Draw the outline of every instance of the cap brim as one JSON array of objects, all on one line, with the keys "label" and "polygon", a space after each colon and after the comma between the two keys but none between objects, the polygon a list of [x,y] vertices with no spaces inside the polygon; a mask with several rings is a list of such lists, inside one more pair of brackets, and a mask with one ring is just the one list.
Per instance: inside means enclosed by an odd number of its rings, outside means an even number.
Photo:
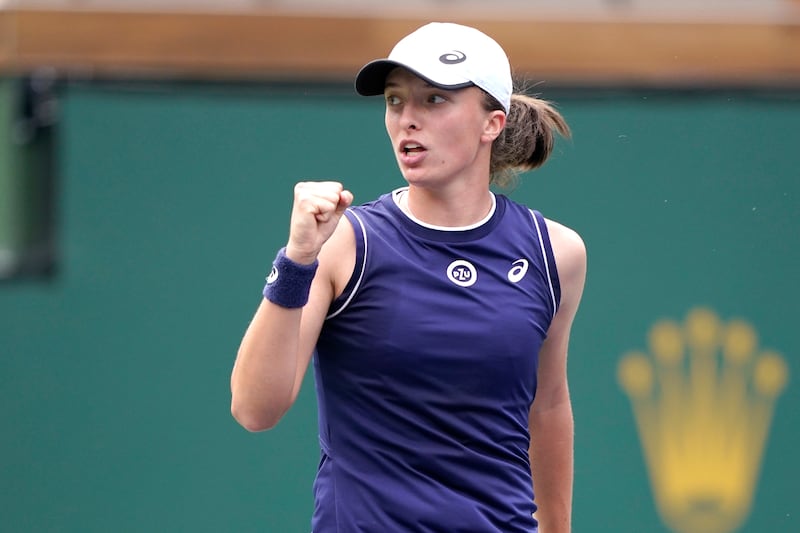
[{"label": "cap brim", "polygon": [[357,93],[364,96],[372,96],[384,94],[386,76],[395,68],[402,65],[396,62],[385,59],[378,59],[370,62],[363,67],[356,76],[355,83],[355,88]]},{"label": "cap brim", "polygon": [[386,78],[394,68],[401,67],[406,69],[427,82],[434,86],[450,90],[464,88],[475,85],[471,82],[450,85],[446,85],[433,80],[414,69],[402,63],[387,59],[379,59],[367,63],[358,73],[355,80],[355,88],[357,93],[364,96],[374,96],[383,94],[385,89]]}]

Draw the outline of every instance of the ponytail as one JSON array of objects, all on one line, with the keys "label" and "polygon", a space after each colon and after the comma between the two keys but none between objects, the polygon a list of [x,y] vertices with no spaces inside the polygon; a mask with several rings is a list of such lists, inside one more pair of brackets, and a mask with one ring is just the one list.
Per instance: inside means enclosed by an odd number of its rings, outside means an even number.
[{"label": "ponytail", "polygon": [[[556,133],[567,139],[571,134],[567,123],[551,102],[522,94],[513,94],[504,130],[493,143],[490,166],[491,184],[507,187],[513,184],[518,174],[542,166],[551,154],[555,141]],[[486,106],[494,109],[503,108],[494,106],[490,96]]]}]

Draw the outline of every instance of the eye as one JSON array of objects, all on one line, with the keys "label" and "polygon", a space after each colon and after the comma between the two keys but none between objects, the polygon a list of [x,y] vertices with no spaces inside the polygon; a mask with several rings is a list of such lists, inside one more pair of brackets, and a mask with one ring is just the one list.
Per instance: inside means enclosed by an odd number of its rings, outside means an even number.
[{"label": "eye", "polygon": [[444,96],[437,94],[431,94],[428,99],[430,103],[437,104],[443,103],[447,101],[447,100]]},{"label": "eye", "polygon": [[397,105],[400,103],[400,99],[398,96],[390,94],[386,94],[388,95],[385,95],[386,104],[392,106]]}]

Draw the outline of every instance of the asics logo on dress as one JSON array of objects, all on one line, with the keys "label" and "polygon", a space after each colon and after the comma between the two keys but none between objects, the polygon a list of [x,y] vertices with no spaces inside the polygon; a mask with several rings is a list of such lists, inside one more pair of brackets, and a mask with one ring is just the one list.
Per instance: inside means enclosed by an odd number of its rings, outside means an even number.
[{"label": "asics logo on dress", "polygon": [[[455,284],[462,287],[470,287],[476,283],[478,275],[476,267],[468,261],[461,259],[451,262],[446,271],[448,279]],[[512,263],[512,268],[508,271],[507,276],[509,281],[516,284],[523,280],[529,269],[529,263],[527,259],[521,258]]]},{"label": "asics logo on dress", "polygon": [[513,267],[508,273],[507,278],[513,283],[517,283],[521,281],[524,277],[527,272],[529,265],[528,260],[522,258],[512,263]]}]

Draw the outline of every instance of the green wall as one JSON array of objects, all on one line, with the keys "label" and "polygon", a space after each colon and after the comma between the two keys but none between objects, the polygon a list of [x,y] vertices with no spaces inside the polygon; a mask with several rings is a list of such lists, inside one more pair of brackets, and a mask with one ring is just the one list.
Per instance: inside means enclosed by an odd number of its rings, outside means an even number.
[{"label": "green wall", "polygon": [[[347,86],[233,86],[75,83],[62,87],[57,144],[59,274],[48,281],[25,280],[0,284],[0,529],[13,532],[72,531],[78,532],[227,531],[307,532],[312,505],[310,488],[317,460],[315,400],[310,376],[298,401],[276,430],[249,435],[229,415],[229,374],[242,333],[258,302],[268,265],[287,234],[292,185],[300,179],[341,179],[363,202],[402,183],[384,132],[380,99],[355,98]],[[753,508],[736,531],[789,531],[799,528],[794,490],[798,467],[800,389],[795,384],[800,345],[796,332],[799,310],[800,156],[800,98],[797,94],[741,92],[575,91],[543,88],[544,96],[557,101],[574,131],[574,140],[560,143],[545,169],[526,176],[510,195],[579,230],[588,245],[589,273],[583,305],[574,327],[569,369],[576,419],[575,531],[670,532],[656,506],[630,404],[616,377],[624,353],[648,350],[648,330],[662,318],[682,322],[697,306],[711,309],[724,323],[741,318],[758,331],[759,346],[777,351],[788,366],[789,384],[777,400],[754,492]],[[743,412],[734,425],[750,423]]]}]

